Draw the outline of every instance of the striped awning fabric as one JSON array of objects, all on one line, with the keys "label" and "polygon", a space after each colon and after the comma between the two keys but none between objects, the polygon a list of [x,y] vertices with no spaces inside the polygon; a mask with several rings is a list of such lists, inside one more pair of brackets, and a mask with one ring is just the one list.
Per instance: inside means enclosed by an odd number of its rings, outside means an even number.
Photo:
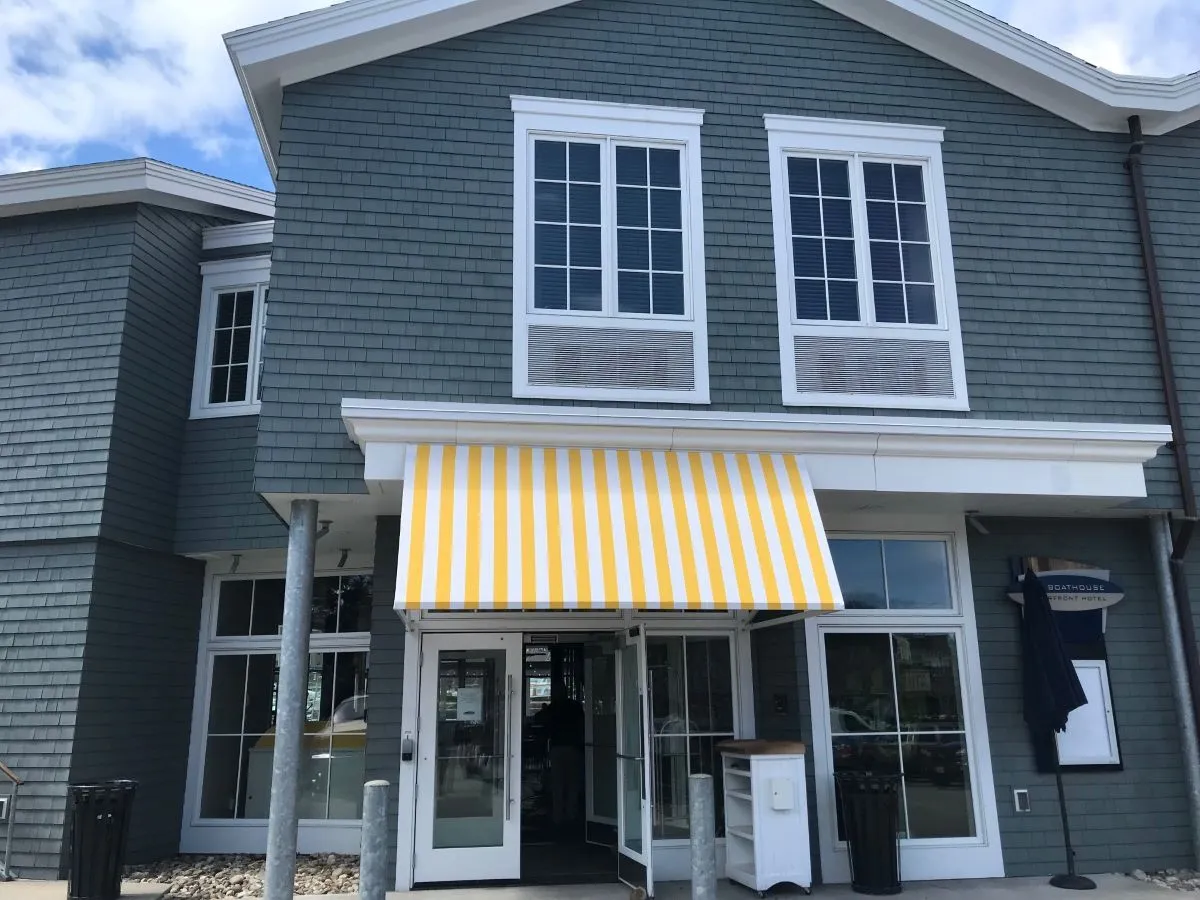
[{"label": "striped awning fabric", "polygon": [[418,445],[407,448],[396,604],[398,610],[556,609],[735,610],[834,611],[844,608],[825,535],[802,458],[779,454]]}]

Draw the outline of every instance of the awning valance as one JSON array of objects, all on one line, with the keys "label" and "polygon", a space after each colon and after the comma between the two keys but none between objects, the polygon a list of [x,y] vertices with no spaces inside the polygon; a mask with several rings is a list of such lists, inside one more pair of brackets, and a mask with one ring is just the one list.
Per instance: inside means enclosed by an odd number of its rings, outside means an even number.
[{"label": "awning valance", "polygon": [[802,459],[788,454],[726,453],[419,445],[407,447],[396,603],[399,610],[555,609],[739,610],[835,611],[843,606],[820,516]]}]

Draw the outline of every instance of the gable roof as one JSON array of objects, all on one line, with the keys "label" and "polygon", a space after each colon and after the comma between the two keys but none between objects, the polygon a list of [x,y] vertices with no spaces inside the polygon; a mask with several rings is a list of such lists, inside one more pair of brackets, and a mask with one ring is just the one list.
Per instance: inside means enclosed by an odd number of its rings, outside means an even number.
[{"label": "gable roof", "polygon": [[241,221],[270,218],[274,211],[274,195],[269,192],[147,158],[62,167],[0,176],[0,218],[74,209],[140,202],[184,211],[224,217]]},{"label": "gable roof", "polygon": [[[956,0],[814,0],[820,4],[1092,131],[1125,132],[1130,115],[1140,115],[1147,134],[1163,134],[1200,119],[1200,72],[1168,79],[1117,75],[1094,66]],[[224,37],[270,168],[275,173],[283,87],[569,4],[572,0],[348,0],[338,5],[234,32]]]}]

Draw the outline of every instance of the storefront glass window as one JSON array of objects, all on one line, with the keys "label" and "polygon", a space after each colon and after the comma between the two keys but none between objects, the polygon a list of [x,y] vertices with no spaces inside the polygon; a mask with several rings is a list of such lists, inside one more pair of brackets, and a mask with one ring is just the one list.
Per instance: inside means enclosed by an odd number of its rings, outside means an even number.
[{"label": "storefront glass window", "polygon": [[690,834],[687,779],[690,774],[713,774],[718,835],[723,835],[723,784],[721,760],[714,747],[734,736],[732,659],[729,637],[676,636],[647,638],[648,678],[653,725],[654,807],[654,839],[687,839]]},{"label": "storefront glass window", "polygon": [[948,610],[953,608],[947,547],[945,541],[854,539],[831,539],[830,548],[847,610]]}]

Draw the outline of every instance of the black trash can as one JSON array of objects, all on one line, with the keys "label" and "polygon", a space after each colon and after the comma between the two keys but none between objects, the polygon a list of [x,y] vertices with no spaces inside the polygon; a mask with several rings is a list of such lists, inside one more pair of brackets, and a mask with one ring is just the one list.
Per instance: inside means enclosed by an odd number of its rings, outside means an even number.
[{"label": "black trash can", "polygon": [[121,881],[136,783],[127,779],[91,784],[72,785],[69,789],[71,827],[69,845],[68,900],[116,900],[120,897]]},{"label": "black trash can", "polygon": [[901,893],[899,834],[901,777],[897,775],[876,775],[868,773],[847,772],[835,774],[843,827],[849,850],[852,888],[856,893],[875,895],[891,895]]}]

